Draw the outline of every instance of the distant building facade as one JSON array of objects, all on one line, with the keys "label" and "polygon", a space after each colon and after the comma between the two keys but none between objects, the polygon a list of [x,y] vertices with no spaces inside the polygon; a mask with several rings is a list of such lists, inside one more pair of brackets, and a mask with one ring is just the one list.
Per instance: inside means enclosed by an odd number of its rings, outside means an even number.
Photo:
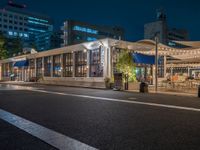
[{"label": "distant building facade", "polygon": [[156,33],[159,38],[159,42],[163,43],[164,44],[169,44],[171,40],[172,42],[173,40],[180,41],[185,41],[189,40],[189,34],[187,30],[183,29],[172,28],[168,27],[167,20],[167,18],[163,10],[159,10],[157,13],[157,21],[145,24],[144,27],[144,37],[145,39],[149,39],[154,40]]},{"label": "distant building facade", "polygon": [[52,33],[53,29],[53,22],[49,17],[38,14],[36,14],[26,11],[26,6],[24,5],[14,3],[10,0],[8,3],[4,8],[0,9],[0,30],[3,34],[9,38],[19,38],[22,40],[24,48],[25,47],[29,47],[33,45],[35,45],[37,49],[37,50],[41,51],[50,48],[50,37]]},{"label": "distant building facade", "polygon": [[124,30],[120,27],[112,27],[106,26],[94,25],[87,23],[72,20],[68,20],[64,22],[64,26],[60,28],[63,30],[63,34],[62,36],[63,42],[62,46],[77,44],[89,41],[97,41],[95,40],[106,38],[106,37],[116,39],[124,39]]},{"label": "distant building facade", "polygon": [[59,31],[54,31],[51,36],[51,46],[50,44],[51,49],[58,48],[60,48],[62,43],[63,43],[63,39],[60,37],[63,35],[63,31],[61,30],[57,30]]}]

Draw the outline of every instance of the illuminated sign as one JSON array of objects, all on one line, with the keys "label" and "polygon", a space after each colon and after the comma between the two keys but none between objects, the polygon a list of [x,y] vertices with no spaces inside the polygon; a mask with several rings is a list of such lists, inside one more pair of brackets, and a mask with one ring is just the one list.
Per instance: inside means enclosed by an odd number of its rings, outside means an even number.
[{"label": "illuminated sign", "polygon": [[73,30],[89,33],[94,34],[98,34],[98,32],[99,31],[88,28],[79,26],[75,26],[74,25]]},{"label": "illuminated sign", "polygon": [[41,30],[32,28],[27,28],[30,30],[40,32],[47,32],[45,30]]},{"label": "illuminated sign", "polygon": [[30,19],[43,22],[49,23],[47,22],[49,21],[41,19],[33,17],[28,17],[28,19]]},{"label": "illuminated sign", "polygon": [[87,41],[96,41],[97,39],[93,37],[87,37]]},{"label": "illuminated sign", "polygon": [[48,26],[48,24],[46,24],[35,21],[28,20],[29,23],[42,25]]}]

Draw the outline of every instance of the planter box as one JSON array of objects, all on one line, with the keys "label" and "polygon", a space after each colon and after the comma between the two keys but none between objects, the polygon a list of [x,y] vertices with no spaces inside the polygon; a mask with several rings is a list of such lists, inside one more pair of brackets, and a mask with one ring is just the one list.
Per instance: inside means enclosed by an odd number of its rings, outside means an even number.
[{"label": "planter box", "polygon": [[139,90],[140,84],[139,82],[129,82],[128,87],[129,90]]}]

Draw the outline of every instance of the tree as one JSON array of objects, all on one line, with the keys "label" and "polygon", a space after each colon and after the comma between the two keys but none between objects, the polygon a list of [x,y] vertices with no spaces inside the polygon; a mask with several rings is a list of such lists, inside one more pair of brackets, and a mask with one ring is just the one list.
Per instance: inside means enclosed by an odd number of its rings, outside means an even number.
[{"label": "tree", "polygon": [[8,52],[5,47],[6,39],[6,38],[1,32],[0,35],[0,59],[3,59],[8,58]]},{"label": "tree", "polygon": [[127,51],[129,50],[124,50],[126,51],[121,52],[119,56],[119,59],[116,65],[118,71],[123,73],[124,76],[128,76],[128,80],[131,81],[136,81],[135,65],[133,62],[133,60],[130,52]]},{"label": "tree", "polygon": [[32,42],[30,45],[30,47],[37,51],[37,44],[36,46],[35,42]]},{"label": "tree", "polygon": [[16,54],[21,53],[22,53],[23,46],[21,41],[20,38],[13,38],[11,39],[7,39],[5,45],[6,49],[10,50],[9,51],[9,57],[12,57],[14,53],[15,54],[18,55]]}]

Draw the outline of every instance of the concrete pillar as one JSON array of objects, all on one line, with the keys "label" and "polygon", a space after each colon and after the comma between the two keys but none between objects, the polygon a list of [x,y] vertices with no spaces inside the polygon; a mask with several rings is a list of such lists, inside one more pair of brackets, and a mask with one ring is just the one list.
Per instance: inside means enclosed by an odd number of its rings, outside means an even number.
[{"label": "concrete pillar", "polygon": [[147,80],[147,65],[145,65],[144,68],[144,78],[146,82]]},{"label": "concrete pillar", "polygon": [[152,67],[152,73],[153,81],[153,85],[155,85],[155,75],[156,71],[155,66],[154,64]]},{"label": "concrete pillar", "polygon": [[2,79],[2,64],[0,64],[0,82]]},{"label": "concrete pillar", "polygon": [[51,71],[50,76],[53,77],[53,64],[54,66],[53,61],[53,56],[50,56],[51,64]]},{"label": "concrete pillar", "polygon": [[171,76],[171,81],[172,83],[173,71],[173,66],[171,64],[171,74],[170,72]]},{"label": "concrete pillar", "polygon": [[25,80],[24,76],[24,72],[25,68],[23,66],[21,69],[21,77],[22,75],[21,80],[24,81]]},{"label": "concrete pillar", "polygon": [[166,54],[164,57],[164,79],[166,77],[167,67],[167,63]]},{"label": "concrete pillar", "polygon": [[90,50],[88,50],[87,53],[87,77],[90,77]]},{"label": "concrete pillar", "polygon": [[37,77],[37,59],[35,57],[34,61],[35,69],[35,74],[34,72],[36,79]]},{"label": "concrete pillar", "polygon": [[27,69],[28,68],[24,67],[24,81],[27,81],[27,75],[26,72],[27,74]]},{"label": "concrete pillar", "polygon": [[[8,77],[10,77],[10,66],[8,62],[7,66],[8,64]],[[10,81],[10,78],[9,79]]]},{"label": "concrete pillar", "polygon": [[190,67],[188,65],[188,78],[190,75]]},{"label": "concrete pillar", "polygon": [[42,57],[42,77],[44,77],[44,57]]},{"label": "concrete pillar", "polygon": [[76,62],[75,57],[75,52],[72,53],[73,61],[73,72],[72,77],[75,77],[75,68],[76,70],[75,65],[75,60]]},{"label": "concrete pillar", "polygon": [[107,64],[108,62],[107,67],[107,73],[109,78],[111,78],[112,74],[111,67],[111,61],[112,63],[111,58],[111,50],[110,46],[107,50]]},{"label": "concrete pillar", "polygon": [[115,49],[115,47],[112,47],[110,51],[110,64],[111,70],[110,68],[111,73],[111,77],[113,77],[113,52]]},{"label": "concrete pillar", "polygon": [[108,52],[107,48],[106,48],[103,46],[101,46],[101,51],[102,57],[105,57],[101,59],[103,60],[103,75],[104,79],[106,77],[108,77],[108,60],[107,62],[108,58],[108,54],[107,50]]},{"label": "concrete pillar", "polygon": [[61,54],[60,58],[61,56],[61,77],[63,77],[64,69],[63,58],[63,54]]}]

